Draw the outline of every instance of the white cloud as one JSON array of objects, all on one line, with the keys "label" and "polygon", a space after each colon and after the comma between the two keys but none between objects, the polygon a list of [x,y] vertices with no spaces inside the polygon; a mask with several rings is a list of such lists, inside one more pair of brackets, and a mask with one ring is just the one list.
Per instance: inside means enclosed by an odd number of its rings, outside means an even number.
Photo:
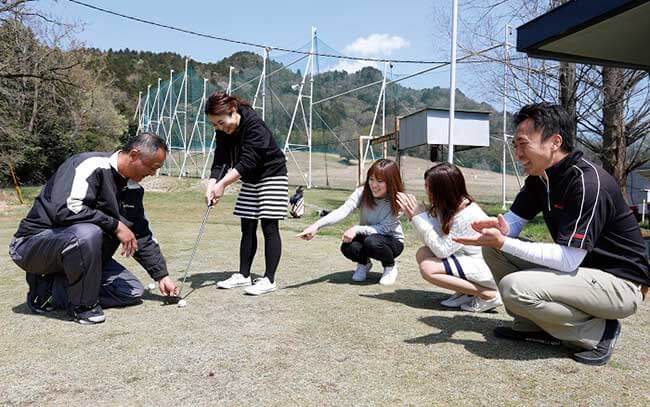
[{"label": "white cloud", "polygon": [[370,66],[380,69],[379,64],[375,62],[369,61],[363,61],[353,60],[351,61],[347,60],[339,60],[335,65],[327,70],[340,71],[345,71],[349,73],[353,73],[358,71],[365,67]]},{"label": "white cloud", "polygon": [[[374,58],[384,58],[390,56],[393,51],[410,46],[409,42],[401,37],[387,34],[381,34],[375,33],[365,37],[358,37],[355,41],[344,48],[344,54],[352,56]],[[345,60],[339,60],[336,64],[326,69],[331,70],[345,71],[349,73],[353,73],[358,71],[365,67],[370,66],[379,69],[383,69],[383,64],[371,61]]]},{"label": "white cloud", "polygon": [[346,46],[344,50],[346,54],[351,54],[360,56],[371,57],[386,56],[390,55],[393,51],[410,46],[409,42],[401,37],[397,36],[392,36],[388,34],[381,34],[375,33],[364,38],[364,37],[357,38],[353,43]]}]

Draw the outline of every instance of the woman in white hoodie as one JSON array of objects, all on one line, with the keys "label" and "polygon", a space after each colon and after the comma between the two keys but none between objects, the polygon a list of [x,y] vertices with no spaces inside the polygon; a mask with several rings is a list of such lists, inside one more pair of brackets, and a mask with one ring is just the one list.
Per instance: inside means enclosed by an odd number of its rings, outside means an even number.
[{"label": "woman in white hoodie", "polygon": [[398,203],[411,222],[424,246],[417,251],[416,258],[422,278],[437,286],[455,291],[452,296],[440,303],[444,306],[457,307],[472,312],[485,312],[502,304],[495,282],[489,269],[482,256],[480,247],[468,246],[455,242],[454,237],[470,236],[476,234],[471,225],[473,221],[488,217],[467,192],[465,181],[461,171],[454,164],[442,163],[431,168],[425,172],[425,190],[429,199],[430,206],[419,205],[414,195],[402,193],[398,195]]}]

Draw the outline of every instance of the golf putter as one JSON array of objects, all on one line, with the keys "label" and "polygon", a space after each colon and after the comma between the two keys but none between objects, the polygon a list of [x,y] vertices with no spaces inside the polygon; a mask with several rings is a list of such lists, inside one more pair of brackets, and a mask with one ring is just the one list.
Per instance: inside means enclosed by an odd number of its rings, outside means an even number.
[{"label": "golf putter", "polygon": [[165,300],[166,303],[173,304],[178,303],[182,298],[181,294],[186,281],[187,276],[194,258],[199,244],[204,234],[209,214],[214,205],[207,205],[199,230],[199,232],[183,276],[182,282],[179,286],[179,290],[177,295],[172,296],[168,296]]},{"label": "golf putter", "polygon": [[[180,307],[179,301],[184,301],[181,295],[182,294],[182,290],[185,284],[187,276],[196,253],[199,244],[204,234],[208,218],[211,210],[215,204],[208,202],[199,230],[199,232],[193,248],[192,252],[185,270],[181,284],[179,285],[179,289],[177,294],[173,296],[167,296],[164,300],[165,304],[179,304]],[[220,178],[222,176],[225,169],[225,166],[221,172]],[[183,303],[182,306],[186,306]]]}]

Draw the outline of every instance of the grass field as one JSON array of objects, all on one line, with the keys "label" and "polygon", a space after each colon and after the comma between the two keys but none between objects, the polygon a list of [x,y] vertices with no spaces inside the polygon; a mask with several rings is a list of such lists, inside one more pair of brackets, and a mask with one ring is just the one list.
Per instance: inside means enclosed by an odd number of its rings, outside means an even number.
[{"label": "grass field", "polygon": [[[107,322],[97,326],[79,326],[55,312],[51,318],[31,315],[24,304],[24,275],[5,254],[0,257],[4,277],[0,282],[1,357],[0,405],[274,405],[416,405],[648,405],[650,401],[650,355],[646,349],[650,333],[649,303],[644,303],[636,314],[624,321],[621,340],[610,364],[592,369],[569,360],[566,350],[496,340],[491,331],[496,326],[509,324],[510,318],[501,307],[497,312],[476,315],[442,308],[437,303],[450,293],[426,284],[419,275],[413,258],[418,245],[410,228],[406,227],[406,249],[399,262],[400,275],[394,287],[378,286],[379,272],[371,273],[370,283],[351,283],[352,266],[338,251],[341,233],[354,219],[324,230],[310,243],[293,237],[317,217],[317,208],[332,209],[345,200],[349,191],[307,190],[307,213],[303,219],[282,221],[283,255],[277,277],[280,291],[259,298],[243,296],[241,290],[215,290],[215,282],[238,269],[239,222],[232,214],[234,196],[230,193],[213,212],[185,289],[189,307],[164,306],[156,292],[148,293],[142,306],[106,310]],[[153,191],[146,194],[147,212],[155,234],[161,244],[173,279],[181,278],[203,214],[202,188],[197,181],[153,179],[146,186]],[[2,191],[0,213],[0,246],[6,247],[28,205],[16,205],[10,191]],[[537,240],[549,239],[542,224],[535,220],[524,233]],[[122,261],[147,284],[150,280],[133,260]],[[255,275],[263,273],[263,257],[260,231],[260,248],[253,267]],[[30,204],[38,189],[29,187],[24,191]],[[487,212],[496,213],[500,207],[485,205]]]}]

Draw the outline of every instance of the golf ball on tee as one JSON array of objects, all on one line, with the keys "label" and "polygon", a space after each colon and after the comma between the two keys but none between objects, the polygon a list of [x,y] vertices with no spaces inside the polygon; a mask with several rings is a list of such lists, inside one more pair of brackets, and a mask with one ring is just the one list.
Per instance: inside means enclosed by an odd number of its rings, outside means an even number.
[{"label": "golf ball on tee", "polygon": [[187,305],[187,304],[186,300],[182,299],[178,301],[178,307],[186,307]]},{"label": "golf ball on tee", "polygon": [[156,284],[152,282],[153,283],[148,284],[147,287],[148,290],[154,290],[156,288]]}]

